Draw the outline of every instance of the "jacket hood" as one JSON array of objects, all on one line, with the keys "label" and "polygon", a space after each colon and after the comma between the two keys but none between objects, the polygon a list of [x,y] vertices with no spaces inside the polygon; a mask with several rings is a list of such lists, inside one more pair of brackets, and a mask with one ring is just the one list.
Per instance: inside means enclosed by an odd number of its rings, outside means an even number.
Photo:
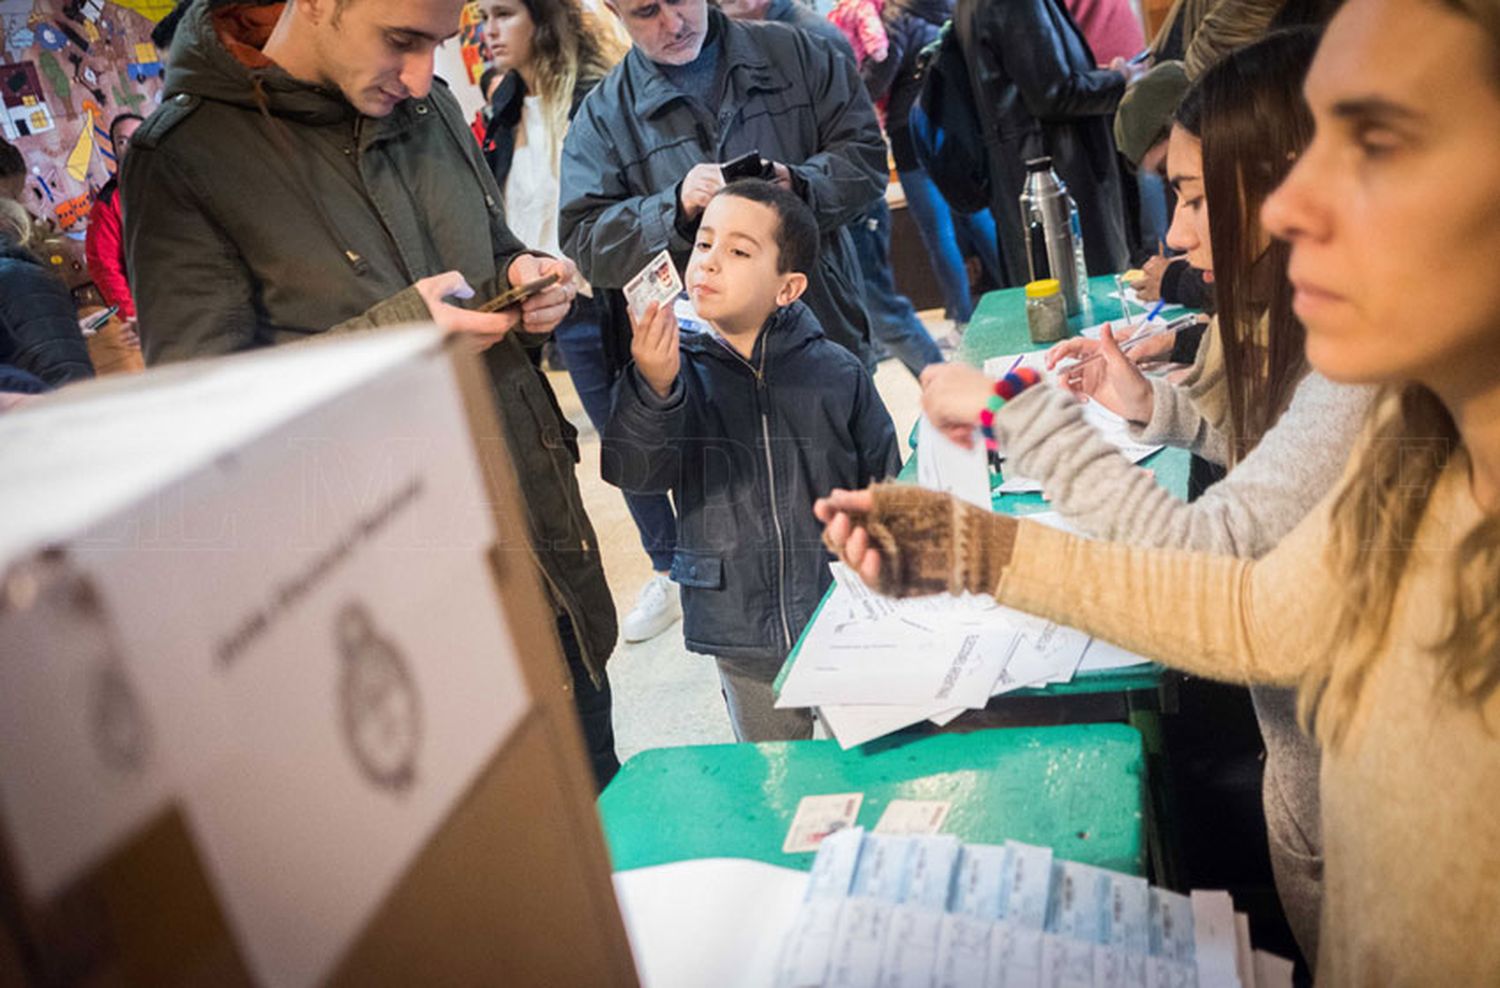
[{"label": "jacket hood", "polygon": [[285,5],[280,2],[231,3],[224,0],[193,0],[178,26],[170,48],[163,99],[183,94],[258,110],[264,105],[274,115],[309,124],[332,123],[354,117],[357,113],[340,92],[296,79],[278,66],[257,57]]},{"label": "jacket hood", "polygon": [[[759,365],[762,360],[769,364],[797,351],[814,341],[825,337],[821,326],[809,307],[800,300],[776,311],[768,320],[756,342],[750,362]],[[740,354],[734,351],[713,332],[703,332],[683,337],[680,345],[689,351],[712,355],[738,363]]]}]

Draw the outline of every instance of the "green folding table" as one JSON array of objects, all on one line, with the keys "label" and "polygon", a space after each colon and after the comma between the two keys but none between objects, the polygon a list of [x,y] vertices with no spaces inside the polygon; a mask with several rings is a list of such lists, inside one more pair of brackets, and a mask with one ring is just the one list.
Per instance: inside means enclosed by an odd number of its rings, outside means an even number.
[{"label": "green folding table", "polygon": [[616,871],[703,857],[741,857],[804,870],[812,865],[813,853],[787,854],[781,850],[800,801],[805,796],[860,792],[865,796],[856,823],[872,829],[892,799],[946,800],[952,806],[942,830],[967,842],[998,843],[1008,838],[1052,848],[1059,857],[1138,875],[1144,874],[1144,750],[1140,733],[1124,724],[1086,724],[1037,728],[1014,728],[878,741],[843,752],[832,740],[649,749],[629,759],[601,796],[598,805]]},{"label": "green folding table", "polygon": [[[1156,881],[1171,887],[1176,874],[1171,791],[1158,714],[1176,709],[1176,678],[1151,662],[1131,667],[1078,673],[1069,683],[1018,691],[996,698],[982,715],[962,715],[947,728],[962,731],[975,722],[1027,725],[1112,721],[1127,722],[1141,731],[1149,764],[1151,825],[1148,836]],[[990,357],[1044,349],[1030,341],[1025,312],[1024,288],[1013,288],[986,293],[978,304],[955,358],[979,367]],[[1125,319],[1113,276],[1090,278],[1088,302],[1083,312],[1068,321],[1072,334],[1100,322]],[[1184,450],[1166,448],[1139,464],[1152,471],[1161,485],[1181,498],[1186,496],[1190,457]],[[1012,494],[991,491],[995,511],[1020,516],[1051,510],[1040,493]],[[915,483],[921,450],[913,444],[913,452],[897,479]],[[795,663],[806,632],[805,628],[776,681],[777,690]],[[992,477],[994,487],[1003,482],[1003,475]]]}]

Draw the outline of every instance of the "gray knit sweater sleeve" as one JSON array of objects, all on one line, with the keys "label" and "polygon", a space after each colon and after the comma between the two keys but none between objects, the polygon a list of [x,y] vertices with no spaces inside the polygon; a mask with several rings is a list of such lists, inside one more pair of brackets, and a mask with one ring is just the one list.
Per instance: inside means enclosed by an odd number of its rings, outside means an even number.
[{"label": "gray knit sweater sleeve", "polygon": [[1131,438],[1145,445],[1166,445],[1185,449],[1214,463],[1224,465],[1228,464],[1228,439],[1203,413],[1187,386],[1172,384],[1160,377],[1149,378],[1153,394],[1153,411],[1151,420],[1143,425],[1130,423]]},{"label": "gray knit sweater sleeve", "polygon": [[1316,373],[1309,373],[1298,386],[1287,410],[1256,447],[1225,478],[1189,505],[1159,486],[1150,472],[1129,462],[1084,420],[1080,407],[1061,389],[1037,386],[1003,406],[995,417],[996,430],[1017,473],[1039,480],[1056,510],[1086,533],[1112,541],[1255,558],[1269,550],[1307,514],[1338,480],[1375,393],[1371,388],[1336,385]]},{"label": "gray knit sweater sleeve", "polygon": [[1168,445],[1185,449],[1216,464],[1227,465],[1229,461],[1228,439],[1223,429],[1227,410],[1227,390],[1218,325],[1213,321],[1201,341],[1192,369],[1177,385],[1160,378],[1150,379],[1153,401],[1152,417],[1147,423],[1130,423],[1131,437],[1145,445]]}]

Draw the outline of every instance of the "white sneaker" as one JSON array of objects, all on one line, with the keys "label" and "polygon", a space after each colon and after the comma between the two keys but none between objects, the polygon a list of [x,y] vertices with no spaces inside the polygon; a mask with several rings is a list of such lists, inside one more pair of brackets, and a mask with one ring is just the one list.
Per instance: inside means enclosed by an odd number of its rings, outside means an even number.
[{"label": "white sneaker", "polygon": [[634,607],[625,617],[622,623],[622,637],[627,644],[646,641],[660,634],[681,618],[682,614],[679,591],[666,574],[654,574],[639,593]]}]

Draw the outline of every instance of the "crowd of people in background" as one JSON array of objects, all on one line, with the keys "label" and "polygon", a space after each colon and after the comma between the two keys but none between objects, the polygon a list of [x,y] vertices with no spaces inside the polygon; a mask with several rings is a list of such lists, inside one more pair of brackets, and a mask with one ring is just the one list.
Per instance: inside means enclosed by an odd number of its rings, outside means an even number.
[{"label": "crowd of people in background", "polygon": [[[1500,784],[1495,695],[1500,679],[1500,303],[1490,269],[1500,243],[1500,6],[1478,0],[1176,0],[1150,39],[1129,0],[514,0],[481,0],[483,108],[471,120],[433,69],[433,50],[458,31],[459,0],[184,0],[158,31],[167,66],[164,103],[148,117],[122,113],[108,125],[120,171],[98,194],[87,229],[88,306],[49,269],[48,227],[25,208],[23,155],[0,142],[0,390],[7,404],[94,376],[89,337],[106,323],[151,366],[414,321],[434,321],[484,362],[502,420],[597,784],[617,771],[607,661],[616,647],[681,628],[688,649],[714,658],[736,738],[758,742],[811,736],[809,713],[775,709],[772,682],[830,584],[829,548],[885,593],[975,592],[1076,626],[1197,674],[1250,684],[1267,756],[1263,800],[1278,894],[1302,954],[1328,983],[1492,983],[1500,974],[1497,819],[1484,801]],[[949,360],[985,289],[1023,285],[1033,274],[1019,201],[1030,161],[1046,156],[1075,203],[1088,275],[1136,273],[1137,296],[1195,307],[1211,320],[1127,353],[1110,329],[1052,351],[1062,387],[1001,383]],[[921,380],[925,414],[961,444],[983,423],[1088,542],[885,481],[900,468],[895,429],[871,374],[889,356]],[[622,490],[653,574],[618,620],[576,478],[577,438],[544,373],[549,358],[565,369],[601,438],[603,478]],[[979,208],[955,208],[914,127],[936,52],[956,40],[984,156]],[[1113,410],[1142,442],[1180,446],[1197,456],[1193,501],[1178,500],[1091,430],[1079,399]],[[898,285],[891,259],[891,201],[904,202],[927,263],[947,321],[935,337]],[[687,303],[633,308],[625,287],[664,250],[684,279]],[[555,282],[519,307],[486,313],[476,303],[543,276]],[[1146,376],[1148,360],[1185,365],[1177,377]]]}]

